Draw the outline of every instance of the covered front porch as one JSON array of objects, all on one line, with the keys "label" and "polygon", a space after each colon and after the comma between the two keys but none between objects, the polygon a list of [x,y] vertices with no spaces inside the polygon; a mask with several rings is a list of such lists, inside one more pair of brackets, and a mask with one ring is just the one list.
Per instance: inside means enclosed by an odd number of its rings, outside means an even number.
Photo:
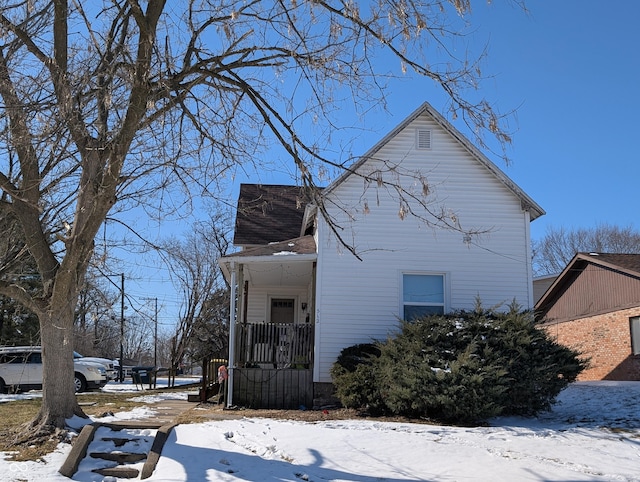
[{"label": "covered front porch", "polygon": [[231,290],[229,361],[229,392],[226,404],[256,408],[298,408],[303,405],[310,407],[313,402],[313,375],[315,327],[314,304],[316,257],[315,244],[311,235],[261,247],[248,249],[221,259],[220,263],[230,282]]}]

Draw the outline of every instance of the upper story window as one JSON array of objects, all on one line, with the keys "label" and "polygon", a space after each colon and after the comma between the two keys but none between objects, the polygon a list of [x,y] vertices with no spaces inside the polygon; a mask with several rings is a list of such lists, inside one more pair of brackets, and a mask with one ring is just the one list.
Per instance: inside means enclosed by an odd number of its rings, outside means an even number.
[{"label": "upper story window", "polygon": [[402,296],[403,318],[408,321],[424,316],[438,314],[444,314],[445,310],[445,278],[444,274],[402,274]]}]

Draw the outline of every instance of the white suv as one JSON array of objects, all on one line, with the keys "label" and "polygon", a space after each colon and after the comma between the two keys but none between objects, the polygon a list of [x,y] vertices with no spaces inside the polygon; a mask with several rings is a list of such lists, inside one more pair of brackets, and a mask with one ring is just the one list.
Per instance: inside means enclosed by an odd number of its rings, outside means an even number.
[{"label": "white suv", "polygon": [[74,361],[86,362],[95,363],[103,365],[106,371],[108,380],[114,380],[118,377],[119,365],[118,361],[110,359],[98,357],[87,357],[80,354],[74,351]]},{"label": "white suv", "polygon": [[[24,391],[36,389],[42,389],[43,372],[41,347],[21,346],[23,347],[0,347],[0,393],[5,393],[9,390],[16,391]],[[105,368],[101,364],[74,360],[74,379],[76,392],[81,392],[91,389],[100,389],[108,382]]]}]

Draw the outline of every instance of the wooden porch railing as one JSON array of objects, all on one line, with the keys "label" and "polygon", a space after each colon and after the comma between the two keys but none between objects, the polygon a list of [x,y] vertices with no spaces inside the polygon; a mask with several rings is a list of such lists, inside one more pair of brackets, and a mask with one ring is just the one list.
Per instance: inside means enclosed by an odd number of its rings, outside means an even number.
[{"label": "wooden porch railing", "polygon": [[268,323],[237,323],[236,328],[236,362],[238,367],[255,368],[310,368],[313,362],[313,344],[314,326],[310,324]]}]

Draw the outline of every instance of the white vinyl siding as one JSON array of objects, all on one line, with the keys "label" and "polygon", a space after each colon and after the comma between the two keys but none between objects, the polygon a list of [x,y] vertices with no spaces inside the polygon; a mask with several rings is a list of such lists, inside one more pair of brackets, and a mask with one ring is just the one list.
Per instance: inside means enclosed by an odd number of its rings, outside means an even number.
[{"label": "white vinyl siding", "polygon": [[[400,172],[414,172],[420,170],[428,181],[431,209],[436,212],[442,210],[457,220],[462,228],[484,232],[465,244],[462,232],[431,227],[412,216],[399,217],[399,203],[391,190],[379,189],[375,183],[363,186],[362,177],[350,176],[332,191],[327,206],[343,238],[354,246],[362,260],[356,258],[336,240],[323,219],[319,219],[317,244],[318,248],[315,381],[330,382],[329,370],[342,349],[350,345],[384,339],[398,329],[397,319],[402,318],[402,288],[398,273],[420,272],[429,273],[446,273],[446,310],[473,309],[478,297],[486,307],[509,304],[514,300],[524,308],[533,307],[530,272],[528,213],[523,211],[518,198],[444,129],[427,115],[422,115],[394,137],[360,168],[364,173],[379,171],[391,181]],[[416,150],[416,130],[431,130],[431,150]],[[409,177],[398,176],[407,190],[419,193],[423,188]],[[393,162],[401,165],[395,172],[388,171]]]}]

